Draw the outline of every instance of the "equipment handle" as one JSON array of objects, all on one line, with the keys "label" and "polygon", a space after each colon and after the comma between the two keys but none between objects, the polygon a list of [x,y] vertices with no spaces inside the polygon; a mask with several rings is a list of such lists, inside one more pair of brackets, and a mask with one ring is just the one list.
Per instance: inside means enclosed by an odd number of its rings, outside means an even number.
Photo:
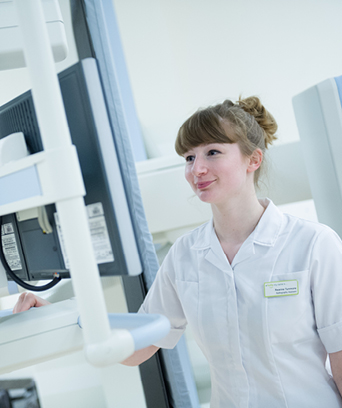
[{"label": "equipment handle", "polygon": [[[134,341],[135,349],[136,351],[149,346],[165,337],[170,330],[170,322],[165,316],[156,314],[125,313],[122,314],[110,313],[108,316],[111,329],[125,329],[129,331]],[[82,328],[80,317],[79,316],[78,323],[81,328]]]}]

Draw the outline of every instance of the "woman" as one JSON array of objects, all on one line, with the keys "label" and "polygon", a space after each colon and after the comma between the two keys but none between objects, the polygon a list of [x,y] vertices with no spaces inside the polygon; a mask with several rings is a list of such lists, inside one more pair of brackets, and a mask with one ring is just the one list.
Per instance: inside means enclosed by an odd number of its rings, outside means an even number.
[{"label": "woman", "polygon": [[[196,112],[181,126],[176,142],[176,151],[186,159],[185,177],[200,200],[211,204],[213,219],[177,240],[167,255],[141,308],[140,313],[158,313],[166,315],[171,323],[171,330],[168,336],[156,344],[138,352],[123,362],[127,365],[137,365],[149,358],[161,347],[173,348],[189,323],[199,345],[209,362],[212,381],[211,408],[263,408],[342,407],[342,400],[336,385],[342,390],[342,246],[337,235],[328,227],[281,213],[269,199],[257,200],[255,189],[263,163],[264,151],[275,138],[277,125],[274,119],[255,96],[234,103],[230,101]],[[334,380],[326,371],[324,363],[329,352]],[[27,309],[33,301],[24,297],[17,311]]]},{"label": "woman", "polygon": [[[211,407],[309,408],[342,407],[342,400],[334,382],[342,389],[341,352],[342,346],[342,244],[336,234],[326,226],[306,221],[281,213],[270,200],[257,200],[255,189],[262,166],[265,149],[275,138],[277,123],[255,96],[234,104],[230,101],[196,112],[181,126],[176,142],[176,151],[186,159],[185,177],[200,200],[211,204],[214,219],[177,240],[167,256],[140,310],[146,313],[161,313],[169,318],[172,328],[170,334],[157,344],[135,354],[123,363],[130,365],[139,364],[157,351],[159,347],[172,348],[177,343],[187,324],[191,325],[196,340],[209,362],[212,381]],[[330,376],[324,367],[328,351],[335,381]]]}]

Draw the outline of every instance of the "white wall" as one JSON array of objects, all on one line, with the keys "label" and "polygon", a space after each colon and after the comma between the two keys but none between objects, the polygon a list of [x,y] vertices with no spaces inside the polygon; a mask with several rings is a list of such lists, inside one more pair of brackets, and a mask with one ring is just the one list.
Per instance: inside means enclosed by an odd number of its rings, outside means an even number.
[{"label": "white wall", "polygon": [[279,125],[279,143],[287,143],[299,140],[291,103],[291,97],[312,85],[327,78],[342,75],[342,2],[338,0],[192,0],[114,0],[128,67],[139,117],[145,138],[149,146],[150,157],[172,153],[174,140],[179,126],[195,109],[230,98],[237,99],[240,93],[245,97],[255,94],[261,97],[264,104],[275,116]]},{"label": "white wall", "polygon": [[[326,78],[342,74],[342,29],[340,21],[342,14],[342,3],[338,0],[240,0],[113,0],[116,10],[127,64],[140,121],[150,157],[173,153],[173,144],[178,128],[187,117],[198,108],[230,98],[235,99],[239,96],[259,95],[267,108],[273,113],[279,123],[279,144],[299,140],[291,103],[292,96]],[[0,106],[30,88],[26,68],[0,72]],[[68,33],[70,53],[66,60],[55,65],[58,73],[78,60],[70,28],[70,18],[68,10],[68,0],[59,0]]]}]

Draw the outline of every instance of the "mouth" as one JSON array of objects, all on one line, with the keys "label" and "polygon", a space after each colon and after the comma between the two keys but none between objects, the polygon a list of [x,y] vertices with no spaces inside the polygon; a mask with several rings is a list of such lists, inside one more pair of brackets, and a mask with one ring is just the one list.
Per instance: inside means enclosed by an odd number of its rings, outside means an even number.
[{"label": "mouth", "polygon": [[197,183],[197,187],[198,189],[202,189],[206,188],[214,182],[214,180],[205,182]]}]

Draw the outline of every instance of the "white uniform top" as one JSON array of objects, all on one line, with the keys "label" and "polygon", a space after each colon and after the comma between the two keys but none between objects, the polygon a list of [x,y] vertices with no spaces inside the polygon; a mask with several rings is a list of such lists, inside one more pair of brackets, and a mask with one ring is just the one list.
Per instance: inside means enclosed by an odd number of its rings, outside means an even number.
[{"label": "white uniform top", "polygon": [[[326,354],[342,350],[342,243],[336,233],[326,226],[297,218],[280,212],[271,201],[265,200],[260,203],[267,208],[255,229],[243,244],[230,265],[221,247],[211,221],[178,239],[169,252],[141,308],[141,312],[163,314],[169,318],[172,328],[169,335],[156,345],[165,348],[173,348],[183,333],[187,324],[191,325],[196,340],[210,364],[212,387],[211,408],[333,408],[342,407],[342,400],[333,380],[325,368]],[[300,294],[287,296],[265,297],[264,283],[286,281],[292,285],[297,281]]]}]

